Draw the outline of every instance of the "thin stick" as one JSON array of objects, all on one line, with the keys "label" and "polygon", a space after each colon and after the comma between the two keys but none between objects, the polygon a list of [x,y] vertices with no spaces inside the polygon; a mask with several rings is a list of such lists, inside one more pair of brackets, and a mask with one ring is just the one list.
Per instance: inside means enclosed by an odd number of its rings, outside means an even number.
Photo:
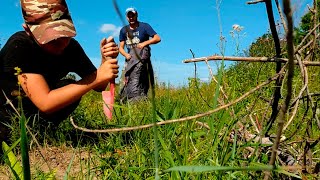
[{"label": "thin stick", "polygon": [[292,104],[296,103],[295,104],[294,110],[289,120],[285,126],[284,125],[283,131],[285,131],[289,125],[290,125],[294,118],[297,112],[298,106],[299,108],[299,103],[303,93],[307,88],[308,86],[308,80],[307,69],[301,62],[300,56],[297,54],[296,53],[296,58],[297,58],[299,62],[299,66],[301,70],[302,77],[304,84],[304,86],[303,86],[295,100],[294,100]]},{"label": "thin stick", "polygon": [[[283,0],[284,8],[284,12],[286,16],[288,24],[287,40],[288,58],[289,56],[288,70],[287,91],[287,93],[284,104],[282,105],[281,110],[279,116],[278,126],[276,140],[275,138],[275,143],[273,144],[271,157],[269,163],[270,165],[274,165],[276,160],[277,152],[279,145],[285,119],[286,115],[288,109],[292,94],[292,83],[294,67],[293,62],[294,56],[293,35],[293,24],[291,7],[290,0]],[[267,172],[264,177],[264,180],[268,180],[270,176],[270,172]]]},{"label": "thin stick", "polygon": [[[214,56],[202,57],[198,58],[188,59],[181,61],[184,63],[198,62],[205,61],[223,60],[232,61],[239,61],[256,62],[276,62],[287,63],[288,61],[288,59],[284,58],[278,58],[260,57],[244,57],[226,56],[222,56],[212,55]],[[302,61],[302,63],[306,66],[320,66],[320,62],[306,61]],[[300,63],[296,60],[294,60],[294,64],[297,65]]]},{"label": "thin stick", "polygon": [[320,26],[320,23],[319,23],[311,30],[310,30],[308,34],[303,38],[301,42],[297,47],[295,50],[295,52],[299,51],[300,49],[303,45],[307,39],[314,31],[316,29]]},{"label": "thin stick", "polygon": [[253,4],[262,3],[266,1],[264,0],[257,0],[253,1],[250,1],[246,3],[250,5],[251,4]]},{"label": "thin stick", "polygon": [[282,68],[282,70],[277,74],[270,78],[266,81],[260,84],[254,88],[244,94],[234,101],[227,104],[206,112],[192,116],[182,118],[178,119],[169,120],[155,123],[138,126],[121,128],[107,129],[100,129],[102,130],[96,129],[89,129],[77,126],[74,122],[72,117],[70,117],[70,121],[71,123],[75,128],[85,132],[100,133],[107,133],[124,132],[149,128],[155,126],[156,126],[175,123],[188,121],[199,118],[207,116],[219,111],[227,108],[239,102],[261,88],[275,80],[284,72],[284,68]]},{"label": "thin stick", "polygon": [[284,29],[287,34],[288,30],[283,14],[282,9],[280,5],[278,0],[275,0],[276,5],[278,10],[278,12],[280,16],[281,21]]}]

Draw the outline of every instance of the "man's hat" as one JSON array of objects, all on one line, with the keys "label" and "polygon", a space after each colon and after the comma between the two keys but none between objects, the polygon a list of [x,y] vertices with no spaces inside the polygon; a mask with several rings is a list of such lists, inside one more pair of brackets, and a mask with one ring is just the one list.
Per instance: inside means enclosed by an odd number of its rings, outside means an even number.
[{"label": "man's hat", "polygon": [[40,44],[45,44],[55,39],[62,37],[73,37],[77,34],[73,23],[65,0],[21,0],[22,13],[26,24],[29,28],[36,39]]},{"label": "man's hat", "polygon": [[132,7],[130,7],[126,9],[126,15],[130,12],[135,13],[133,14],[137,14],[137,12],[136,8]]}]

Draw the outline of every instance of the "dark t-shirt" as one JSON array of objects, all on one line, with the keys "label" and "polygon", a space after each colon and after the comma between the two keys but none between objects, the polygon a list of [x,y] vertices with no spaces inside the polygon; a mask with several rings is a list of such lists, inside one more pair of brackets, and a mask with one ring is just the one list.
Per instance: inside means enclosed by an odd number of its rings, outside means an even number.
[{"label": "dark t-shirt", "polygon": [[[23,31],[19,31],[11,36],[0,52],[0,88],[13,103],[15,105],[17,105],[17,101],[14,92],[19,92],[19,85],[18,87],[15,67],[19,67],[23,73],[33,73],[42,75],[47,82],[50,88],[52,88],[64,77],[71,72],[75,73],[82,77],[86,76],[97,70],[85,53],[81,46],[75,39],[71,39],[69,44],[61,55],[53,55],[43,51],[35,41]],[[0,107],[6,106],[6,100],[2,92],[0,90]],[[23,104],[32,104],[28,98],[23,98]]]},{"label": "dark t-shirt", "polygon": [[[119,37],[119,41],[125,41],[126,46],[128,50],[129,53],[130,51],[130,49],[134,48],[139,43],[149,40],[150,37],[152,37],[157,34],[151,26],[147,23],[139,22],[139,24],[137,28],[133,30],[130,29],[129,25],[123,27],[120,31]],[[131,33],[132,37],[131,42],[129,38],[129,36]]]}]

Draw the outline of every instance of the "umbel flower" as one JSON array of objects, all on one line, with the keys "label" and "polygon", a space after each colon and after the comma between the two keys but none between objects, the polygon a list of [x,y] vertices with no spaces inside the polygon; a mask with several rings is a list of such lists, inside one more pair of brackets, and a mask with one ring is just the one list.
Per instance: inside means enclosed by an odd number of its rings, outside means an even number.
[{"label": "umbel flower", "polygon": [[233,30],[238,32],[242,31],[244,27],[237,24],[235,24],[232,26]]}]

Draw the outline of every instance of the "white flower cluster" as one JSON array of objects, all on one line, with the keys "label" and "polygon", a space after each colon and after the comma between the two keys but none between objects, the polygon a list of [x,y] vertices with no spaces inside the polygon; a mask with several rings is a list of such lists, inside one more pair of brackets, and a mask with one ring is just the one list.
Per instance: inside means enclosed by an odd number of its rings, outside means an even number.
[{"label": "white flower cluster", "polygon": [[239,32],[243,30],[244,28],[244,27],[237,24],[234,24],[232,27],[233,30]]}]

